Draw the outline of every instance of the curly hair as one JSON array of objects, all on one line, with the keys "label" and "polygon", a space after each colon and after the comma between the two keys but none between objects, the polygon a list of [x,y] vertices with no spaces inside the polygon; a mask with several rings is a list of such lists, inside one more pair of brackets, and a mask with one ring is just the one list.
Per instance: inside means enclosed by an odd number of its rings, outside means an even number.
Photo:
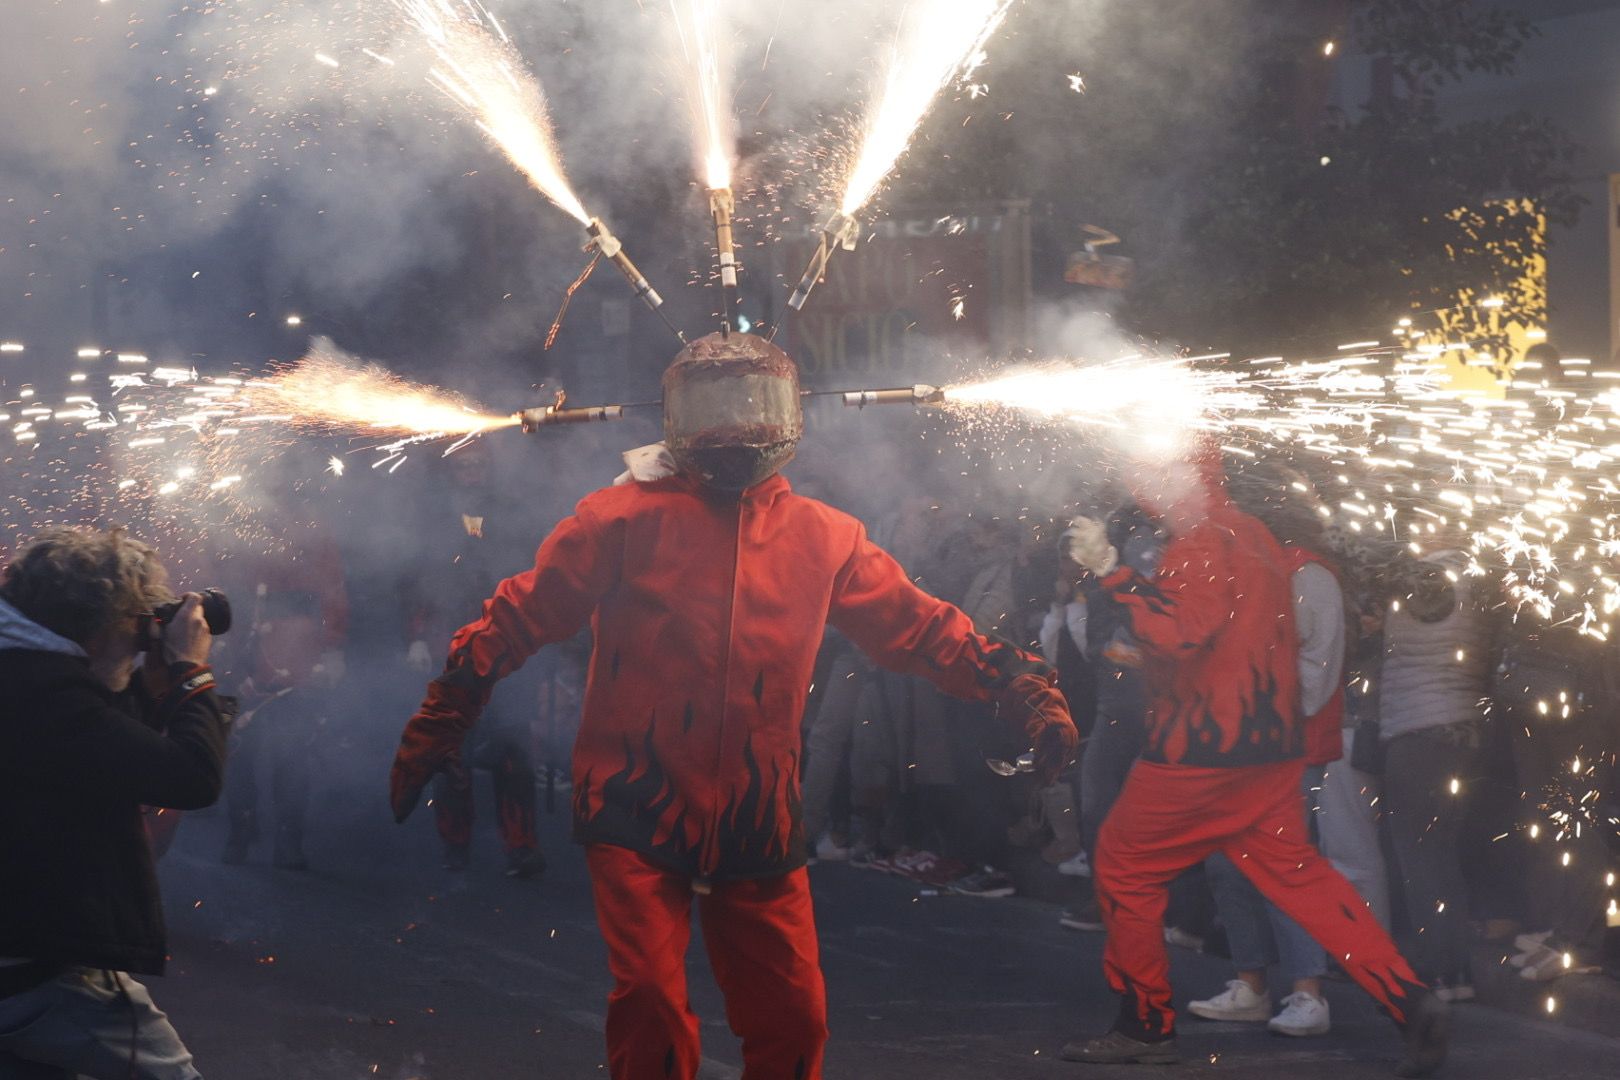
[{"label": "curly hair", "polygon": [[121,527],[104,530],[60,526],[45,531],[21,548],[0,577],[0,597],[34,622],[82,646],[87,644],[100,630],[173,599],[166,572],[151,547],[128,536]]}]

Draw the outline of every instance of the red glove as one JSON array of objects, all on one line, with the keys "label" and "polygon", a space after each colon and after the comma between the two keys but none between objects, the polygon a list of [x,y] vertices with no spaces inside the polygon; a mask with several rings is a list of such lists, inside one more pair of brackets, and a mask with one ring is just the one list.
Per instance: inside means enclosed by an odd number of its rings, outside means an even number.
[{"label": "red glove", "polygon": [[1024,674],[1015,677],[998,696],[998,708],[1009,721],[1020,725],[1034,751],[1036,780],[1042,787],[1054,783],[1063,769],[1073,760],[1079,736],[1070,715],[1066,701],[1050,679],[1034,674]]},{"label": "red glove", "polygon": [[405,727],[391,770],[390,793],[392,809],[397,822],[403,822],[415,808],[425,787],[437,772],[459,767],[462,744],[481,712],[482,704],[471,692],[439,678],[429,683],[426,698]]}]

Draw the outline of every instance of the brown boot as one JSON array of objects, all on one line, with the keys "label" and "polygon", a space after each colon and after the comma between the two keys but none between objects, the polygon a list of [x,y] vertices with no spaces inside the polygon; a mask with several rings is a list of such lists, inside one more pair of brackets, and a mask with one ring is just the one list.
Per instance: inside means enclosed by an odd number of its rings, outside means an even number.
[{"label": "brown boot", "polygon": [[1029,800],[1025,815],[1007,828],[1007,838],[1009,843],[1015,847],[1032,848],[1040,845],[1045,841],[1047,834],[1046,824],[1042,817],[1039,792],[1035,792]]},{"label": "brown boot", "polygon": [[1054,838],[1041,851],[1043,860],[1054,866],[1069,860],[1082,850],[1079,815],[1070,785],[1062,780],[1042,789],[1039,794],[1044,819]]}]

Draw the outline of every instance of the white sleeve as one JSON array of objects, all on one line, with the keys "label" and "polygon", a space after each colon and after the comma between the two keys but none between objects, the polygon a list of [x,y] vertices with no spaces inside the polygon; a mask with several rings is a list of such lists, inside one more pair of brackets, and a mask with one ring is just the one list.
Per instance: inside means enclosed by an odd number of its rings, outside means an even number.
[{"label": "white sleeve", "polygon": [[1067,630],[1081,655],[1086,658],[1091,659],[1087,643],[1088,606],[1084,600],[1076,599],[1065,606],[1065,622]]},{"label": "white sleeve", "polygon": [[1331,701],[1341,682],[1345,643],[1344,599],[1338,581],[1328,569],[1316,564],[1307,564],[1295,573],[1292,579],[1299,647],[1300,705],[1303,716],[1313,716]]},{"label": "white sleeve", "polygon": [[1059,636],[1064,624],[1063,606],[1053,601],[1044,617],[1039,634],[1039,642],[1043,657],[1049,663],[1055,665],[1058,659]]}]

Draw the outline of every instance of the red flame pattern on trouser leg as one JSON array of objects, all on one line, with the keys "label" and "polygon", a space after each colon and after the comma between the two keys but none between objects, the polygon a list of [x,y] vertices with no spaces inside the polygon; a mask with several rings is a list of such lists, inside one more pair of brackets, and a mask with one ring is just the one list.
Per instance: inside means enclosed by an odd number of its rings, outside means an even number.
[{"label": "red flame pattern on trouser leg", "polygon": [[[826,1035],[826,1006],[807,873],[801,868],[785,875],[714,883],[712,894],[697,898],[704,938],[713,971],[725,998],[728,1023],[742,1041],[745,1079],[820,1080]],[[615,984],[609,1000],[605,1034],[612,1080],[693,1080],[700,1062],[699,1026],[688,1000],[685,966],[694,896],[688,877],[664,869],[636,851],[594,843],[586,848],[597,914]]]},{"label": "red flame pattern on trouser leg", "polygon": [[1224,852],[1261,892],[1321,945],[1397,1024],[1404,1023],[1406,1002],[1424,987],[1351,885],[1310,844],[1301,791],[1302,762],[1230,768],[1197,768],[1138,761],[1101,831],[1094,877],[1107,934],[1104,963],[1109,984],[1124,997],[1118,1027],[1134,1037],[1153,1041],[1174,1032],[1168,959],[1162,928],[1170,881],[1214,852]]}]

